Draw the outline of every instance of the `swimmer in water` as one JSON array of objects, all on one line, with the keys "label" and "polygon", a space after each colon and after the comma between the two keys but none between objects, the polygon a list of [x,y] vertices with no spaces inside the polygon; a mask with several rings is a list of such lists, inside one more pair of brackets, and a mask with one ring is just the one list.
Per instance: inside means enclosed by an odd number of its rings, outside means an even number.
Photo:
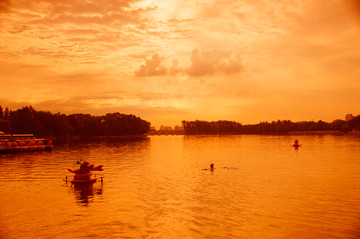
[{"label": "swimmer in water", "polygon": [[213,171],[215,168],[214,169],[214,164],[210,164],[210,168],[206,168],[202,170],[209,170]]}]

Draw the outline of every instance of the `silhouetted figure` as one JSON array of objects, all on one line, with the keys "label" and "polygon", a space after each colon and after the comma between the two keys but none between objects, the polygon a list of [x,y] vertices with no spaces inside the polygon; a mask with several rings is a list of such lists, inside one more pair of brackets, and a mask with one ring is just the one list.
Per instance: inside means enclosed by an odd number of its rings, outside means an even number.
[{"label": "silhouetted figure", "polygon": [[214,169],[214,164],[210,164],[210,168],[205,168],[202,170],[209,170],[213,171],[215,168]]},{"label": "silhouetted figure", "polygon": [[104,166],[102,165],[101,165],[94,167],[94,165],[89,163],[89,162],[84,161],[86,162],[81,163],[80,168],[80,169],[75,170],[69,169],[67,170],[75,174],[74,176],[74,180],[91,180],[92,171],[103,171],[102,167]]}]

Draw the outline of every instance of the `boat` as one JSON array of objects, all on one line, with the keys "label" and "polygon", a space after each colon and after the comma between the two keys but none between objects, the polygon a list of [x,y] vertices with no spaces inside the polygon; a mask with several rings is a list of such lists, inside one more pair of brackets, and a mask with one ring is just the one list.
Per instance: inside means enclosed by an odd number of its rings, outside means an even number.
[{"label": "boat", "polygon": [[[85,161],[86,162],[82,162],[79,169],[75,170],[70,169],[66,169],[70,172],[75,174],[74,175],[73,180],[69,181],[71,182],[71,186],[73,185],[77,185],[92,184],[98,181],[95,174],[95,178],[92,178],[92,171],[103,171],[102,166],[103,168],[103,165],[99,165],[95,167],[93,164],[89,164],[89,162]],[[68,178],[66,175],[65,181],[68,182]],[[100,177],[101,181],[102,184],[103,182],[103,177]]]},{"label": "boat", "polygon": [[0,153],[12,153],[16,152],[39,151],[50,151],[54,149],[51,139],[40,138],[36,138],[33,134],[5,134],[1,132],[0,133]]},{"label": "boat", "polygon": [[300,145],[298,140],[296,138],[293,145],[291,145],[295,148],[298,148]]},{"label": "boat", "polygon": [[[74,179],[69,181],[71,183],[71,187],[73,185],[77,186],[78,184],[79,186],[84,185],[92,184],[97,182],[97,178],[89,178],[91,179],[83,180],[76,180]],[[68,178],[67,175],[64,181],[67,183],[68,181]],[[103,177],[100,177],[101,185],[103,182]]]},{"label": "boat", "polygon": [[360,131],[358,130],[353,129],[352,131],[348,132],[349,135],[359,137],[360,135]]},{"label": "boat", "polygon": [[72,185],[73,184],[89,184],[97,182],[97,178],[91,178],[93,179],[85,180],[74,180],[70,181]]}]

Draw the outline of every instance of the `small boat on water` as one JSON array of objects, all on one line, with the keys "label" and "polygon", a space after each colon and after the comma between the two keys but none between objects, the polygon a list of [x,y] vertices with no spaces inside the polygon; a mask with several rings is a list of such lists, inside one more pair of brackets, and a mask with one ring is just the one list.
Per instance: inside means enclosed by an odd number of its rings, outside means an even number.
[{"label": "small boat on water", "polygon": [[40,139],[36,138],[33,134],[5,134],[1,132],[0,133],[0,153],[12,153],[16,152],[37,151],[50,151],[54,149],[53,145],[52,144],[52,140],[48,139]]},{"label": "small boat on water", "polygon": [[84,180],[74,180],[76,179],[69,181],[73,184],[91,184],[97,182],[97,178],[90,178],[92,179]]},{"label": "small boat on water", "polygon": [[[68,171],[74,173],[74,177],[73,180],[70,181],[72,186],[73,185],[92,184],[96,182],[97,180],[97,178],[92,178],[92,171],[103,171],[103,165],[99,165],[95,167],[93,164],[89,164],[89,162],[85,161],[86,162],[82,162],[79,169],[75,170],[69,169],[67,169]],[[68,179],[67,176],[65,179],[66,183],[67,183]],[[101,177],[101,182],[103,182],[103,177]]]},{"label": "small boat on water", "polygon": [[298,148],[300,145],[298,140],[296,138],[293,145],[291,145],[295,148]]},{"label": "small boat on water", "polygon": [[349,135],[359,137],[360,135],[360,131],[358,130],[353,129],[352,131],[348,132]]}]

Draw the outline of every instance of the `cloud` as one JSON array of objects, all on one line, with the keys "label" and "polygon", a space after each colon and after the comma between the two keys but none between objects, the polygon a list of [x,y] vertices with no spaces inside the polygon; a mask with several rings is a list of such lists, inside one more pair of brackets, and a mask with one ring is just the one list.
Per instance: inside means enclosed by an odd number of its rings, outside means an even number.
[{"label": "cloud", "polygon": [[[130,19],[133,21],[144,12],[151,10],[152,8],[145,8],[137,7],[136,4],[142,0],[116,0],[94,1],[73,1],[65,0],[61,1],[45,0],[32,1],[20,0],[12,2],[9,0],[0,0],[0,11],[4,11],[7,9],[11,8],[14,14],[42,22],[63,22],[84,21],[87,19],[91,22],[97,20],[101,23],[107,23],[117,19],[123,20]],[[27,9],[26,14],[22,11]],[[37,14],[29,14],[30,12],[35,13]]]},{"label": "cloud", "polygon": [[140,26],[149,24],[150,14],[155,7],[142,7],[137,5],[142,1],[138,0],[72,1],[68,0],[59,1],[47,0],[30,1],[22,0],[12,1],[8,0],[0,0],[0,12],[4,12],[7,8],[12,14],[0,14],[1,25],[0,38],[0,58],[25,63],[29,61],[41,64],[47,64],[53,68],[66,70],[70,69],[87,67],[96,68],[112,67],[120,72],[121,68],[113,65],[126,65],[129,61],[120,50],[126,48],[130,48],[144,43],[144,32],[139,30]]},{"label": "cloud", "polygon": [[166,67],[163,63],[164,58],[160,57],[159,54],[155,54],[149,61],[147,58],[145,64],[141,65],[139,70],[135,72],[135,76],[141,77],[148,76],[154,76],[175,75],[179,74],[186,75],[194,77],[198,77],[218,75],[224,74],[227,75],[233,75],[241,72],[243,68],[240,57],[238,56],[233,56],[230,52],[218,50],[211,50],[202,52],[195,48],[192,52],[191,61],[191,65],[186,68],[180,68],[178,59],[173,59],[171,67]]},{"label": "cloud", "polygon": [[180,71],[181,73],[181,69],[178,68],[179,62],[177,59],[175,59],[172,61],[172,65],[169,70],[170,75],[177,75]]},{"label": "cloud", "polygon": [[12,34],[18,34],[28,30],[30,30],[30,26],[24,25],[20,25],[22,26],[15,26],[11,29],[8,32]]},{"label": "cloud", "polygon": [[11,1],[9,0],[1,0],[0,3],[0,12],[4,12],[8,11],[9,7],[10,9]]},{"label": "cloud", "polygon": [[41,23],[48,25],[53,24],[61,24],[72,23],[78,25],[96,24],[103,25],[107,25],[116,22],[124,24],[135,23],[140,23],[139,19],[140,15],[139,16],[139,11],[132,11],[128,12],[124,11],[125,12],[113,13],[105,13],[97,14],[94,16],[90,15],[88,16],[74,15],[66,13],[61,15],[55,16],[56,17],[50,16],[35,20],[31,22],[36,24]]},{"label": "cloud", "polygon": [[[2,92],[0,102],[11,101],[17,103],[25,101],[56,112],[89,112],[133,110],[137,112],[146,112],[148,117],[158,121],[167,120],[176,114],[172,111],[159,117],[151,116],[159,113],[151,110],[157,107],[161,110],[170,109],[185,109],[195,115],[184,118],[200,117],[204,119],[208,116],[216,119],[220,113],[224,116],[228,115],[226,105],[233,106],[234,117],[261,120],[271,116],[271,105],[276,108],[282,101],[288,102],[291,95],[281,94],[280,98],[272,97],[275,91],[286,92],[291,88],[303,93],[314,88],[336,89],[345,84],[358,91],[360,84],[357,80],[359,73],[359,37],[358,24],[360,4],[358,0],[338,1],[332,0],[322,3],[314,0],[272,1],[244,0],[240,2],[228,0],[173,1],[159,0],[90,0],[84,1],[64,0],[60,1],[48,0],[0,0],[0,79]],[[342,103],[356,110],[355,100],[342,97]],[[242,112],[247,112],[255,102],[258,106],[252,116]],[[291,107],[283,107],[283,115],[290,114]],[[355,92],[335,91],[346,95],[355,95]],[[203,111],[212,108],[212,114]],[[185,119],[178,114],[178,119]],[[262,105],[266,105],[267,112]]]},{"label": "cloud", "polygon": [[219,74],[224,73],[228,75],[239,73],[243,67],[240,61],[240,58],[233,58],[229,52],[218,50],[213,50],[200,52],[198,49],[194,49],[192,53],[191,61],[192,63],[187,72],[191,76],[206,76]]},{"label": "cloud", "polygon": [[158,54],[154,54],[151,59],[147,60],[149,59],[146,60],[145,64],[141,65],[139,70],[135,72],[135,75],[138,77],[151,76],[159,76],[166,75],[168,71],[167,69],[162,63],[163,58],[161,58]]}]

